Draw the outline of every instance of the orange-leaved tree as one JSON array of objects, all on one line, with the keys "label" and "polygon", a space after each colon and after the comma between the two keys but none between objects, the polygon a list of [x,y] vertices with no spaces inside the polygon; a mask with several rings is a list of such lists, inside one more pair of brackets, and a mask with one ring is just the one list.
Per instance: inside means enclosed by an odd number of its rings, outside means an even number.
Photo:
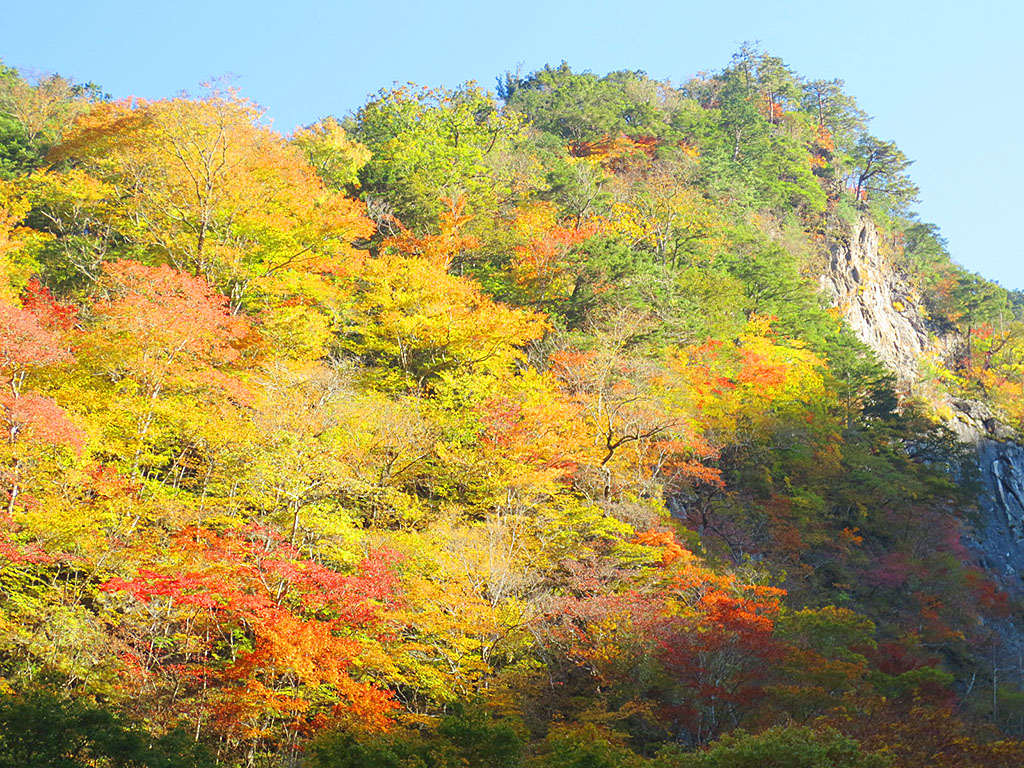
[{"label": "orange-leaved tree", "polygon": [[33,284],[24,307],[0,298],[0,386],[0,422],[4,435],[5,459],[3,473],[8,498],[6,508],[10,516],[21,491],[26,471],[38,458],[39,450],[65,445],[80,451],[83,439],[78,429],[71,424],[63,410],[50,397],[24,390],[27,375],[33,370],[71,362],[72,358],[66,343],[59,335],[70,323],[70,309],[58,306],[38,284]]},{"label": "orange-leaved tree", "polygon": [[112,623],[130,685],[169,721],[188,717],[196,735],[209,728],[236,747],[294,749],[298,737],[326,724],[340,722],[385,730],[396,704],[389,692],[372,683],[374,650],[384,637],[387,615],[396,607],[398,584],[395,555],[385,550],[369,553],[352,573],[341,573],[305,557],[274,531],[254,525],[223,533],[199,527],[186,528],[164,542],[141,540],[132,552],[138,566],[133,576],[110,578],[101,588],[110,595]]},{"label": "orange-leaved tree", "polygon": [[[100,292],[91,308],[95,321],[83,336],[82,353],[91,367],[115,387],[112,425],[120,425],[123,456],[133,475],[138,474],[151,429],[164,399],[177,394],[212,392],[244,402],[248,392],[224,369],[239,358],[237,346],[249,330],[247,320],[230,313],[226,300],[202,277],[194,277],[166,266],[148,266],[137,262],[124,260],[105,264],[99,285]],[[123,423],[126,414],[130,423]]]}]

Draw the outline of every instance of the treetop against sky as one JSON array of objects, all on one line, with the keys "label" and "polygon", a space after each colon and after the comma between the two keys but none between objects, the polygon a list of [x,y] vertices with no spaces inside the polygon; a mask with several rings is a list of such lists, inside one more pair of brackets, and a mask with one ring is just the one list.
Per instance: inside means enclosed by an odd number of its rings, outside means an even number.
[{"label": "treetop against sky", "polygon": [[114,96],[166,97],[215,76],[233,72],[245,95],[266,106],[277,128],[285,133],[327,115],[357,110],[369,93],[397,81],[452,86],[472,78],[487,86],[505,70],[531,70],[566,59],[577,70],[643,69],[654,78],[682,82],[698,71],[723,67],[742,42],[755,40],[807,78],[841,78],[871,116],[873,134],[896,142],[913,161],[912,176],[922,189],[921,216],[940,225],[956,260],[1011,288],[1024,288],[1024,270],[1019,237],[1002,223],[1016,219],[1015,188],[1023,170],[1020,155],[1011,151],[1023,110],[1013,94],[1015,36],[1024,19],[1020,5],[1003,2],[972,4],[911,1],[828,5],[800,0],[783,4],[740,1],[721,5],[654,1],[639,9],[619,2],[524,2],[492,9],[465,2],[426,3],[402,0],[381,8],[365,3],[314,0],[295,8],[258,0],[241,12],[236,4],[185,0],[173,7],[112,0],[84,4],[64,1],[14,5],[5,10],[0,39],[0,55],[9,66],[61,73],[98,84]]}]

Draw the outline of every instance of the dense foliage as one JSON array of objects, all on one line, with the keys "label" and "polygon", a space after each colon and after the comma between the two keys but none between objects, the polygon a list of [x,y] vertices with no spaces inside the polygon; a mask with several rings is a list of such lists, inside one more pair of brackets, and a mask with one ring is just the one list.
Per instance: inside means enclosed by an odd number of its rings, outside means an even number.
[{"label": "dense foliage", "polygon": [[1024,421],[1024,301],[953,264],[936,228],[915,218],[908,160],[894,143],[877,139],[840,81],[804,81],[777,58],[745,46],[725,69],[674,87],[638,72],[576,73],[567,65],[502,78],[497,97],[477,87],[383,90],[354,113],[282,136],[266,126],[259,108],[230,89],[157,101],[111,101],[94,86],[0,70],[0,728],[0,765],[409,767],[1016,766],[1024,763],[1024,693],[1004,674],[1012,660],[995,627],[1016,607],[972,561],[961,541],[973,513],[968,458],[927,404],[897,398],[893,380],[817,291],[816,277],[832,246],[868,219],[881,230],[891,258],[921,292],[934,327],[963,341],[931,374],[935,391],[986,399],[1008,424]]}]

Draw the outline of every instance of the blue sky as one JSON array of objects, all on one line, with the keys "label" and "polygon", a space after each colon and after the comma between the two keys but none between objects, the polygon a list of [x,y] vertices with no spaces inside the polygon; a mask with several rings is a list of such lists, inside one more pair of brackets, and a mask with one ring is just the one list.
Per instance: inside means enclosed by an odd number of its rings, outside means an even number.
[{"label": "blue sky", "polygon": [[1024,173],[1020,134],[1024,113],[1018,37],[1024,26],[1024,5],[1014,1],[864,0],[852,3],[727,0],[700,2],[517,1],[504,3],[387,1],[380,3],[314,0],[290,5],[254,0],[247,2],[62,1],[10,3],[0,14],[0,55],[8,65],[60,73],[96,82],[114,96],[164,97],[195,88],[200,81],[232,72],[244,94],[262,104],[283,133],[328,114],[344,114],[359,107],[370,93],[397,81],[452,86],[470,79],[492,88],[498,75],[522,63],[525,71],[566,60],[577,70],[642,69],[655,78],[682,82],[697,71],[720,69],[743,41],[755,41],[807,78],[841,78],[873,119],[872,133],[897,143],[915,163],[910,172],[922,190],[921,216],[940,225],[958,262],[1010,288],[1024,288],[1024,252],[1018,196]]}]

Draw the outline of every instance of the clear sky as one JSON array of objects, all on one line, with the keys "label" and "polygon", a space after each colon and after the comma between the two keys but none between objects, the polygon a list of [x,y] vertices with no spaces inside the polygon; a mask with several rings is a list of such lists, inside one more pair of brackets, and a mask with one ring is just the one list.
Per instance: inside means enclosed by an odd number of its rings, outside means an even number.
[{"label": "clear sky", "polygon": [[655,78],[682,82],[697,71],[721,69],[743,41],[756,41],[806,78],[841,78],[873,120],[871,130],[882,139],[894,140],[915,163],[910,172],[922,190],[921,217],[939,224],[957,261],[1008,287],[1024,289],[1024,219],[1017,198],[1024,174],[1021,134],[1024,110],[1020,70],[1024,7],[1018,0],[861,0],[857,2],[744,0],[690,1],[521,0],[503,3],[393,0],[379,3],[317,0],[291,4],[253,0],[244,3],[213,0],[40,0],[7,3],[0,13],[0,55],[6,64],[92,80],[116,97],[135,95],[157,99],[191,89],[210,77],[233,73],[244,94],[266,107],[277,128],[285,132],[329,114],[342,115],[359,107],[370,93],[396,82],[453,86],[470,79],[492,88],[498,75],[521,64],[528,71],[565,60],[578,70],[642,69]]}]

